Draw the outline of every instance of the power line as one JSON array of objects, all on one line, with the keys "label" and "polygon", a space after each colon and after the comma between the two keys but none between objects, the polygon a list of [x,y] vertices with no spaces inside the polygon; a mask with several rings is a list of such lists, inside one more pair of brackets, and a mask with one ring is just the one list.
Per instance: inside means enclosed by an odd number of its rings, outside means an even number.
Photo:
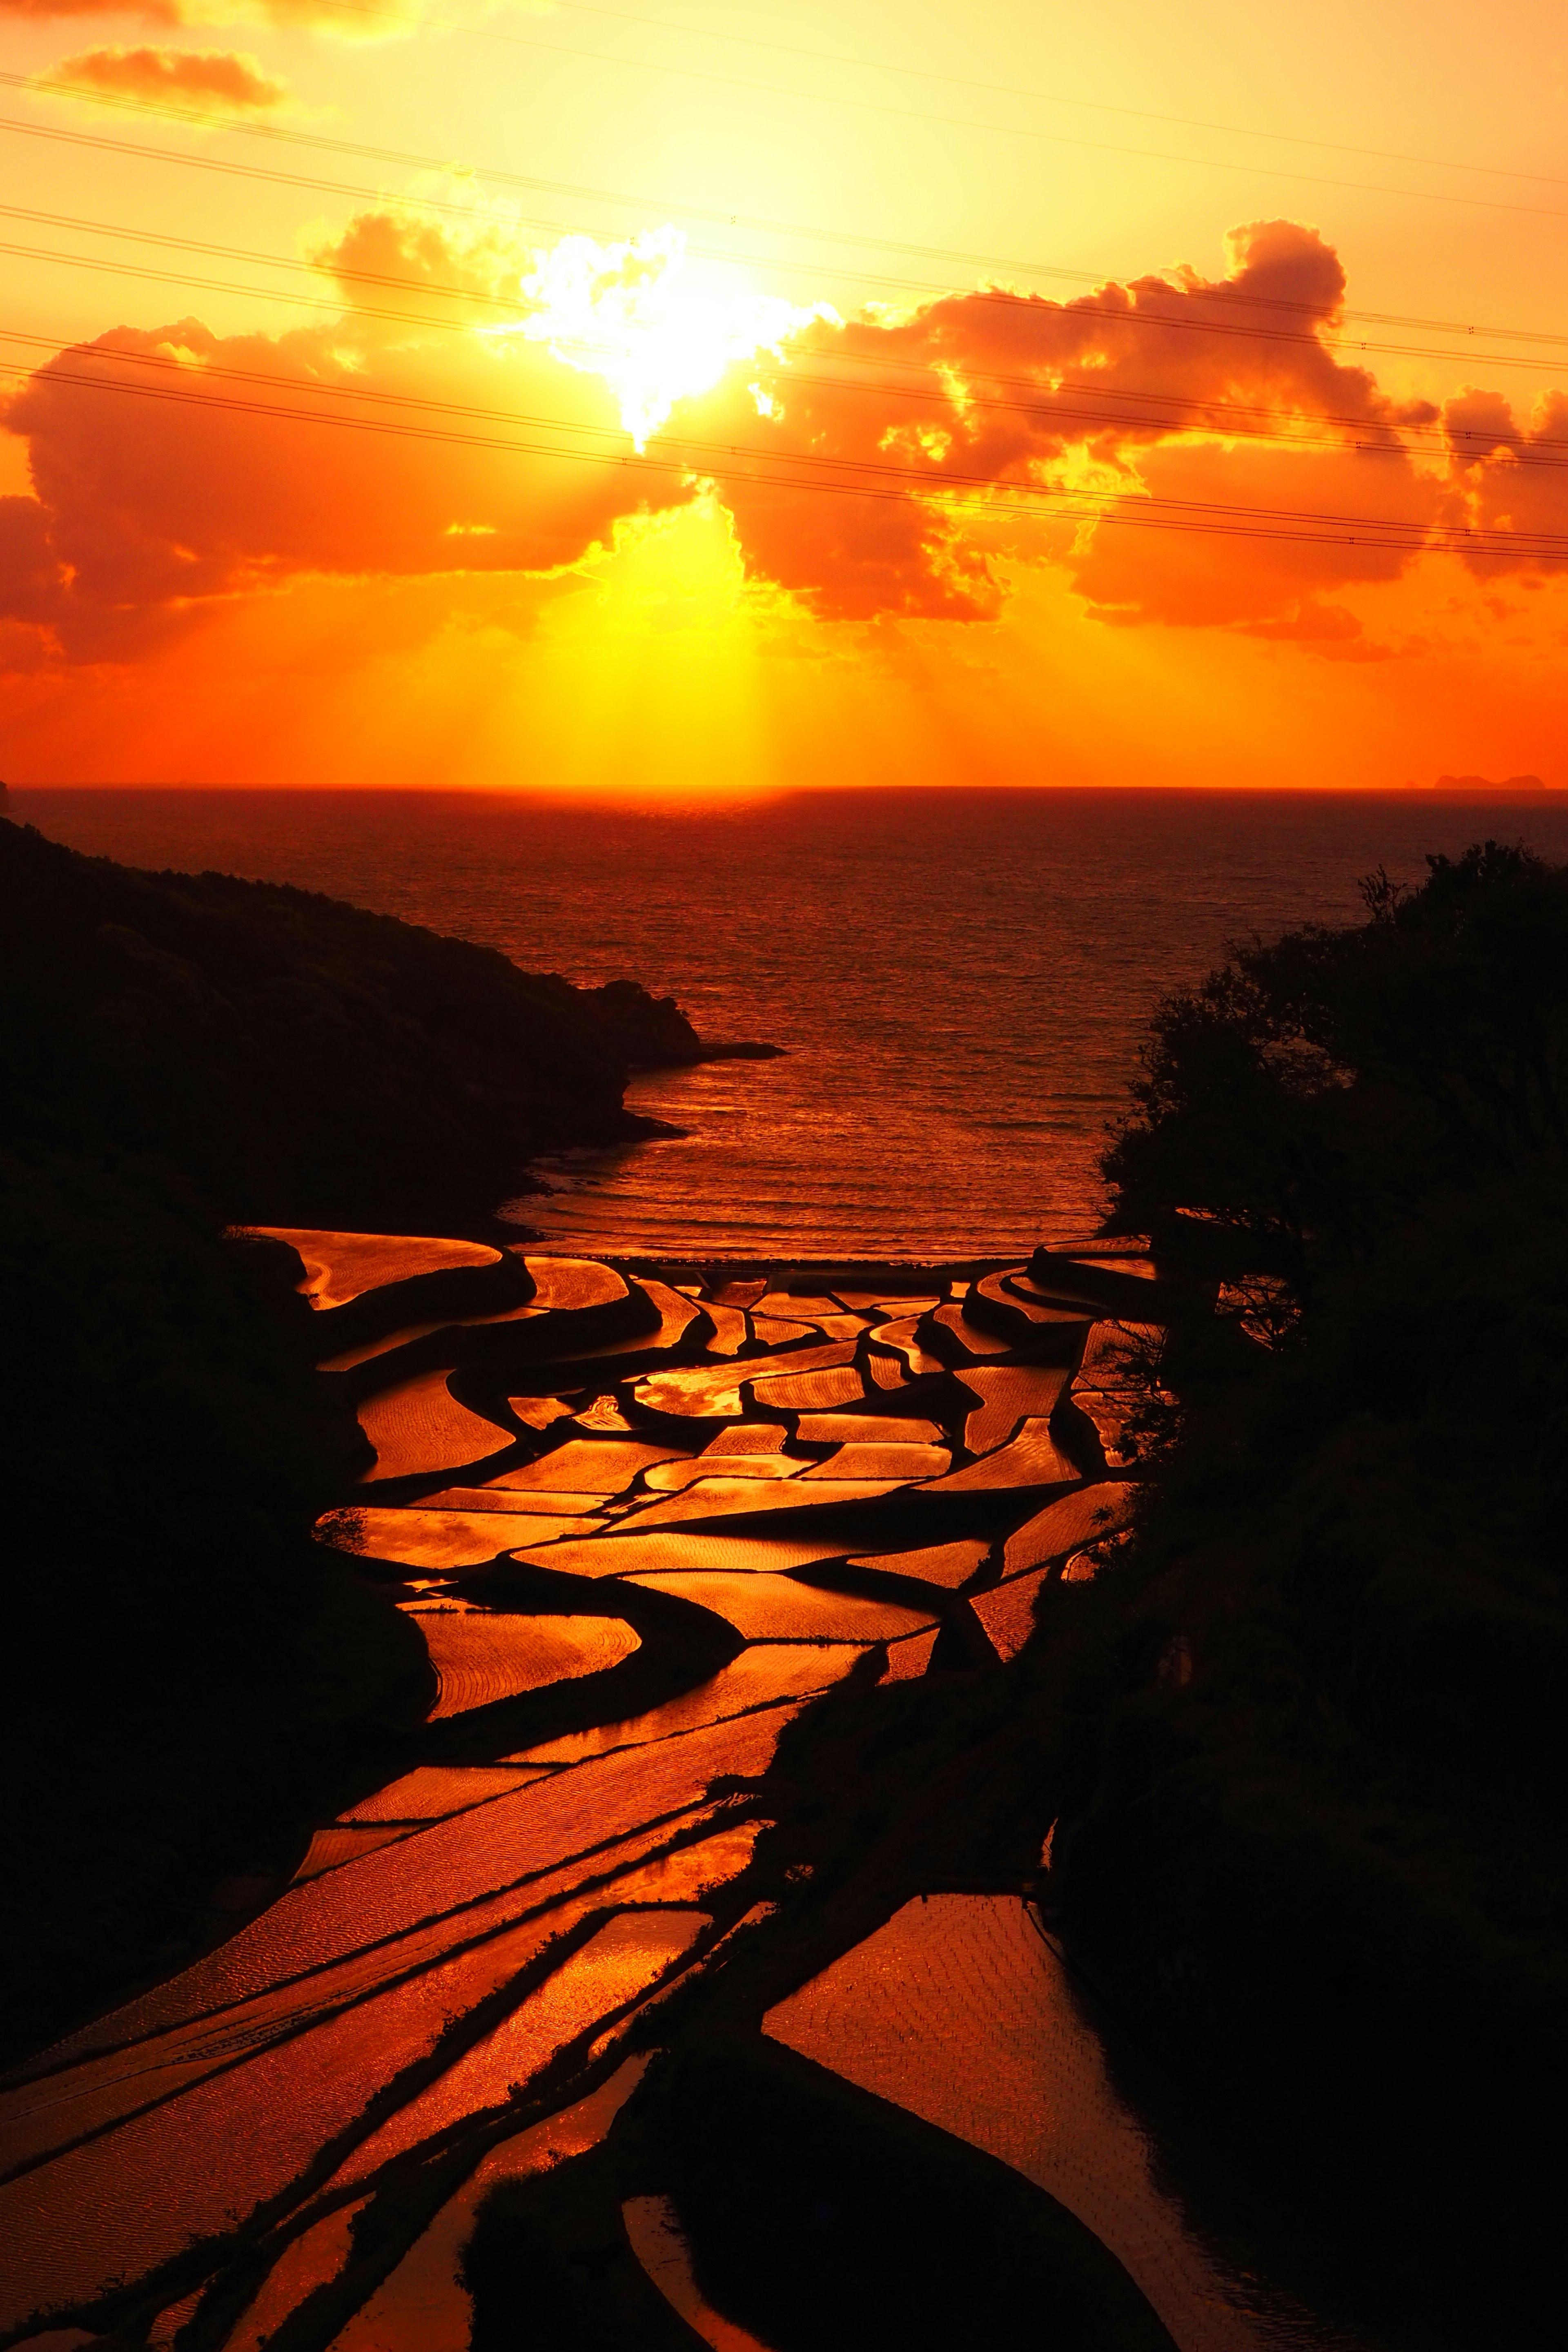
[{"label": "power line", "polygon": [[[1344,188],[1349,191],[1554,218],[1568,218],[1568,209],[1523,204],[1504,199],[1358,182],[1336,176],[1198,156],[1177,155],[1013,124],[978,121],[820,89],[794,89],[657,60],[629,58],[489,28],[453,24],[445,28],[535,52],[721,88],[864,112],[942,128],[980,131],[991,137],[1011,137],[1086,152],[1102,152],[1194,168],[1247,173],[1307,184]],[[390,12],[363,5],[363,0],[338,0],[338,5],[357,13],[384,19]],[[426,17],[425,23],[443,28],[443,20]],[[69,94],[79,100],[84,93],[67,85]],[[211,116],[201,119],[211,129]]]},{"label": "power line", "polygon": [[[1333,360],[1346,347],[1359,353],[1510,368],[1555,367],[1557,361],[1472,349],[1447,351],[1362,339],[1331,349],[1316,333],[1215,318],[1186,318],[1173,312],[1133,308],[1114,313],[1085,312],[1055,314],[1092,320],[1096,325],[1263,341],[1303,348]],[[197,278],[187,274],[7,242],[0,250],[17,257],[186,286],[196,289],[288,301],[316,309],[342,307],[319,298]],[[26,214],[21,208],[0,207],[0,216],[55,218],[88,233],[143,241],[168,248],[236,257],[273,268],[309,272],[316,266],[297,257],[258,255],[245,249],[216,247],[166,232],[131,231],[115,225],[69,220],[69,216]],[[954,299],[1015,308],[1026,298],[1000,290],[980,289]],[[425,290],[489,304],[500,299],[464,288],[432,285]],[[347,268],[333,273],[346,279],[395,285],[407,281]],[[367,316],[396,317],[403,322],[448,328],[450,320],[420,320],[361,306]],[[1169,288],[1173,299],[1185,300],[1184,289]]]},{"label": "power line", "polygon": [[[1147,494],[1112,508],[1083,501],[1083,494],[1034,482],[999,483],[987,477],[952,475],[942,478],[884,460],[825,459],[811,453],[782,453],[679,436],[652,436],[668,457],[624,451],[617,457],[378,418],[357,418],[166,387],[120,383],[56,370],[47,381],[91,390],[394,436],[668,474],[676,467],[710,479],[765,488],[935,503],[959,510],[1028,512],[1027,500],[1052,501],[1052,516],[1194,530],[1214,535],[1258,537],[1297,543],[1368,545],[1389,552],[1456,551],[1568,562],[1568,535],[1405,523],[1395,519],[1243,506]],[[742,458],[773,465],[807,466],[867,478],[846,481],[774,473],[747,473],[734,462]],[[567,420],[538,420],[563,432],[580,429]]]},{"label": "power line", "polygon": [[[686,205],[630,192],[598,189],[480,166],[458,167],[452,160],[348,141],[279,125],[237,121],[221,125],[228,132],[442,174],[464,168],[487,181],[591,203],[655,212],[810,240],[1096,287],[1105,282],[1104,275],[1048,264],[919,244]],[[0,118],[0,130],[237,175],[291,184],[293,174],[265,172],[212,157],[181,155],[59,127]],[[1373,311],[1346,310],[1342,315],[1359,321],[1423,331],[1497,336],[1504,340],[1568,344],[1568,336]],[[212,130],[211,116],[159,100],[107,92],[93,94],[93,101]],[[1321,314],[1310,304],[1256,296],[1221,287],[1207,299],[1316,317]],[[0,85],[81,100],[75,85],[0,71]],[[317,192],[335,192],[385,202],[384,192],[339,188],[335,184],[301,177],[297,184]],[[767,257],[709,250],[709,257],[742,259],[778,268]],[[421,198],[430,207],[470,217],[468,207]],[[871,273],[835,272],[884,284],[906,284]]]},{"label": "power line", "polygon": [[[588,0],[555,0],[561,13],[585,16],[797,57],[811,62],[843,65],[1022,100],[1236,136],[1280,144],[1559,186],[1568,186],[1568,176],[1377,148],[1178,115],[1011,84],[1000,84],[907,64],[893,58],[852,57],[713,27],[699,27],[588,4]],[[422,23],[465,34],[481,30],[447,19],[425,16]],[[355,12],[380,16],[392,13],[358,5]],[[340,5],[357,5],[355,0],[338,0]]]},{"label": "power line", "polygon": [[[1250,139],[1270,144],[1305,148],[1553,186],[1568,186],[1568,176],[1380,148],[1170,113],[1006,83],[997,83],[903,63],[894,58],[854,57],[710,26],[693,26],[632,12],[588,5],[588,0],[556,0],[560,12],[799,58],[809,63],[846,66],[1037,103],[1068,106],[1083,110]],[[426,14],[420,17],[418,29],[437,29],[507,45],[550,49],[556,47],[489,26],[479,26]],[[398,12],[371,5],[371,0],[335,0],[339,9],[407,28],[407,18]],[[558,53],[605,62],[635,65],[645,62],[563,48]],[[83,94],[73,85],[64,85],[75,97]]]},{"label": "power line", "polygon": [[[1403,457],[1408,453],[1395,441],[1349,446],[1340,440],[1310,440],[1295,433],[1242,427],[1231,423],[1206,428],[1191,416],[1131,419],[1091,407],[976,398],[971,394],[964,404],[1057,424],[1064,421],[1123,430],[1130,424],[1153,433],[1175,435],[1207,429],[1290,449],[1326,449],[1337,454]],[[331,397],[537,427],[566,425],[565,420],[532,416],[515,410],[395,392],[357,383],[331,383],[275,371],[251,370],[202,358],[200,376]],[[831,391],[899,396],[910,387],[811,374],[789,365],[786,382]],[[180,371],[184,363],[164,353],[127,351],[110,344],[67,347],[99,361]],[[1568,437],[1542,436],[1531,440],[1524,462],[1550,469],[1568,467],[1568,459],[1541,453],[1568,450]],[[58,339],[0,328],[3,341],[66,356]],[[613,347],[552,336],[551,347],[604,355]],[[626,437],[624,426],[599,426],[574,419],[568,429],[602,435],[618,441]],[[1318,419],[1366,428],[1366,419]],[[1138,397],[1173,399],[1175,395],[1144,394]],[[48,369],[46,381],[56,380],[57,371]],[[763,361],[757,373],[771,373]]]}]

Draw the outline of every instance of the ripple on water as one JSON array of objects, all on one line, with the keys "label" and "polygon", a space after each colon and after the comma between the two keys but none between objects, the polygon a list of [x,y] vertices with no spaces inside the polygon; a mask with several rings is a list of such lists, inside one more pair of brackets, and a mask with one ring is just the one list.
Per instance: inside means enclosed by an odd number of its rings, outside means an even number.
[{"label": "ripple on water", "polygon": [[698,1910],[651,1910],[618,1914],[437,2081],[361,2144],[336,2177],[339,2183],[363,2178],[388,2158],[469,2114],[504,2103],[512,2089],[527,2084],[564,2046],[596,2025],[609,2011],[635,2000],[687,1951],[711,1921]]},{"label": "ripple on water", "polygon": [[1016,1897],[935,1895],[909,1903],[881,1928],[766,2014],[764,2031],[805,2055],[1012,2165],[1072,2211],[1120,2259],[1184,2352],[1262,2352],[1305,2344],[1297,2313],[1279,2324],[1247,2307],[1245,2290],[1226,2274],[1155,2180],[1149,2139],[1111,2084],[1098,2035],[1080,2013],[1064,1964]]},{"label": "ripple on water", "polygon": [[[629,2056],[608,2081],[584,2100],[500,2144],[484,2159],[368,2301],[335,2338],[331,2352],[468,2352],[473,2319],[472,2302],[458,2276],[459,2252],[472,2232],[479,2201],[502,2181],[523,2177],[597,2146],[650,2063],[648,2053]],[[252,2344],[235,2341],[225,2352],[253,2352]]]},{"label": "ripple on water", "polygon": [[[429,2053],[447,2023],[510,1979],[556,1930],[553,1918],[527,1924],[365,2000],[232,2068],[216,2074],[0,2189],[0,2231],[7,2244],[4,2326],[14,2325],[37,2306],[89,2300],[118,2276],[134,2278],[195,2239],[215,2232],[284,2189],[403,2067]],[[330,1889],[337,1874],[313,1885]]]},{"label": "ripple on water", "polygon": [[430,1719],[448,1717],[500,1700],[611,1668],[640,1648],[640,1638],[622,1618],[600,1616],[536,1617],[481,1611],[422,1610],[412,1615],[426,1644],[438,1681],[438,1695]]}]

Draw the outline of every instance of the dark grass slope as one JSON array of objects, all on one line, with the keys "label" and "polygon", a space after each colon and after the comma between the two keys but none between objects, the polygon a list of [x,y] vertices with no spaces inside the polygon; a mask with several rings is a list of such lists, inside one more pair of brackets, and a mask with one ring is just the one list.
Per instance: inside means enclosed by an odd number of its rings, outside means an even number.
[{"label": "dark grass slope", "polygon": [[1171,2338],[1120,2263],[1065,2207],[1005,2164],[774,2043],[715,2038],[684,2053],[667,2084],[649,2084],[660,2098],[667,2179],[692,2246],[695,2277],[715,2307],[752,2330],[775,2352],[861,2352],[861,2347],[941,2352],[958,2345],[1049,2345],[1057,2352],[1170,2352]]},{"label": "dark grass slope", "polygon": [[[291,1864],[305,1819],[340,1775],[395,1759],[429,1697],[429,1669],[416,1631],[310,1538],[313,1517],[359,1457],[358,1425],[320,1394],[310,1369],[310,1310],[279,1276],[271,1254],[227,1242],[166,1168],[0,1152],[0,1279],[8,1356],[4,1591],[7,1667],[0,1745],[5,1794],[0,1830],[9,1930],[0,1948],[0,2053],[14,2056],[145,1975],[166,1971],[222,1929],[223,1902],[255,1903]],[[216,1895],[218,1880],[254,1881]]]},{"label": "dark grass slope", "polygon": [[143,873],[58,847],[31,829],[0,824],[0,987],[5,1008],[0,1069],[11,1127],[65,1149],[149,1150],[168,1157],[230,1221],[444,1232],[487,1220],[506,1192],[528,1190],[525,1160],[547,1147],[619,1140],[655,1130],[621,1107],[629,1068],[700,1059],[702,1047],[676,1006],[625,981],[586,992],[555,976],[525,974],[499,953],[301,890],[223,877]]},{"label": "dark grass slope", "polygon": [[1180,1424],[1154,1432],[1153,1501],[1113,1578],[1047,1595],[1045,1650],[1067,1747],[1054,1877],[1069,1943],[1120,2012],[1176,2072],[1162,2109],[1194,2177],[1311,2284],[1340,2283],[1396,2344],[1548,2343],[1561,2332],[1559,2186],[1550,2160],[1568,2097],[1568,1173],[1562,1126],[1568,1051],[1568,877],[1489,846],[1447,868],[1403,906],[1373,888],[1367,926],[1253,950],[1158,1025],[1142,1116],[1111,1158],[1127,1202],[1242,1276],[1261,1266],[1289,1275],[1297,1308],[1260,1349],[1224,1317],[1175,1326],[1167,1371],[1184,1402]]},{"label": "dark grass slope", "polygon": [[521,971],[500,955],[305,892],[219,877],[134,872],[0,822],[0,1299],[7,1351],[4,1868],[12,1919],[0,1963],[0,2055],[25,2050],[147,1976],[176,1966],[273,1889],[299,1856],[305,1825],[342,1791],[399,1769],[430,1692],[417,1633],[309,1535],[315,1516],[341,1495],[364,1451],[353,1414],[325,1393],[311,1370],[319,1340],[290,1252],[224,1235],[243,1222],[461,1233],[485,1228],[503,1195],[528,1189],[527,1155],[546,1146],[613,1140],[647,1130],[621,1108],[629,1067],[700,1058],[702,1047],[676,1007],[624,981],[594,992]]},{"label": "dark grass slope", "polygon": [[660,2352],[700,2341],[664,2303],[632,2253],[619,2214],[625,2198],[651,2193],[672,2196],[691,2248],[697,2283],[712,2307],[780,2352],[938,2352],[960,2346],[1049,2345],[1057,2352],[1170,2352],[1170,2338],[1122,2268],[1064,2208],[1005,2165],[771,2042],[717,2036],[691,2042],[672,2064],[657,2064],[603,2149],[539,2178],[501,2186],[486,2200],[464,2256],[464,2275],[475,2297],[474,2351]]}]

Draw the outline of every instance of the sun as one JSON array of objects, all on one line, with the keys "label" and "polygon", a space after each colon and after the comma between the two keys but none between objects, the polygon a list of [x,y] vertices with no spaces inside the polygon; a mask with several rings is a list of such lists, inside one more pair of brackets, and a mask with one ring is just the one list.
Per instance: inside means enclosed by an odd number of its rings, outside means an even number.
[{"label": "sun", "polygon": [[625,242],[603,245],[585,236],[569,236],[537,259],[538,268],[522,280],[521,293],[535,308],[512,331],[548,344],[555,357],[576,369],[603,375],[617,393],[623,424],[640,451],[679,401],[713,388],[728,367],[763,350],[777,351],[784,337],[818,318],[836,318],[826,307],[801,308],[783,299],[707,278],[692,265],[683,232],[668,225]]}]

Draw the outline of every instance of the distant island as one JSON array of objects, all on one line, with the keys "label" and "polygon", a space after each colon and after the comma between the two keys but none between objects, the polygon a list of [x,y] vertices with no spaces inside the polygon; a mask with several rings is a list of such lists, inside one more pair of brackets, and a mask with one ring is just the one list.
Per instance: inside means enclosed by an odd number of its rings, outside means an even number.
[{"label": "distant island", "polygon": [[1461,794],[1470,799],[1509,798],[1545,792],[1550,789],[1540,775],[1524,772],[1495,782],[1479,774],[1439,774],[1429,789],[1441,793]]}]

